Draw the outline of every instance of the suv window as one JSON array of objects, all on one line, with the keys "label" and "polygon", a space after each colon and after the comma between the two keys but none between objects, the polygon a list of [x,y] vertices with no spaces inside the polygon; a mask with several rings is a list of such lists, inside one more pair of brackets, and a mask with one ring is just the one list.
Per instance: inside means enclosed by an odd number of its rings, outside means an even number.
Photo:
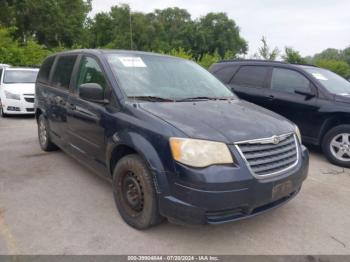
[{"label": "suv window", "polygon": [[84,57],[81,61],[78,77],[77,84],[78,89],[80,85],[87,83],[97,83],[97,84],[101,85],[104,90],[106,89],[106,80],[104,76],[103,72],[101,68],[96,60],[90,57]]},{"label": "suv window", "polygon": [[221,68],[216,71],[212,72],[216,77],[224,83],[229,83],[229,82],[231,79],[238,66],[236,65],[232,65],[228,66]]},{"label": "suv window", "polygon": [[37,81],[44,83],[48,83],[49,82],[49,78],[52,66],[55,59],[55,56],[53,56],[48,58],[43,62],[43,63],[41,67],[39,72]]},{"label": "suv window", "polygon": [[235,84],[236,85],[249,87],[260,88],[264,87],[264,82],[268,73],[268,67],[260,66],[242,66],[234,77],[234,78],[231,83]]},{"label": "suv window", "polygon": [[271,89],[280,91],[285,92],[294,93],[295,90],[303,91],[307,92],[310,91],[310,81],[300,73],[293,70],[278,68],[274,68],[273,70],[271,82]]},{"label": "suv window", "polygon": [[71,76],[77,56],[75,55],[73,56],[65,56],[59,57],[55,67],[55,69],[52,81],[53,85],[63,89],[69,89],[70,82]]}]

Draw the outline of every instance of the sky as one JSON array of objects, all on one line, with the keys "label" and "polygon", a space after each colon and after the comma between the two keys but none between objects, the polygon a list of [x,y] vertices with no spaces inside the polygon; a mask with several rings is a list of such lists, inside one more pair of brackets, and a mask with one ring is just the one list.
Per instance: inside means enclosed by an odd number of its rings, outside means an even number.
[{"label": "sky", "polygon": [[123,1],[113,0],[93,0],[93,5],[92,16],[98,12],[105,11],[109,11],[110,7],[122,3],[126,3],[130,5],[133,11],[151,12],[155,9],[163,9],[169,7],[178,7],[186,9],[192,16],[192,18],[197,18],[203,16],[209,12],[225,12],[239,26],[242,37],[248,41],[249,47],[248,56],[256,53],[261,43],[262,36],[266,37],[269,45],[283,51],[286,46],[291,47],[299,51],[304,56],[313,55],[329,47],[339,49],[343,49],[350,46],[350,0],[256,0],[199,0],[127,0]]}]

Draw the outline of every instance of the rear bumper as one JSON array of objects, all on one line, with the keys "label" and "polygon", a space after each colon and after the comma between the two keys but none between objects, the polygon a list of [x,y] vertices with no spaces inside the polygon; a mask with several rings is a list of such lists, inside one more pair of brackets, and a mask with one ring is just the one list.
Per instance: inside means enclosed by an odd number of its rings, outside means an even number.
[{"label": "rear bumper", "polygon": [[[176,180],[171,187],[171,193],[161,197],[159,201],[160,211],[162,215],[166,217],[171,221],[189,224],[219,224],[243,219],[252,217],[278,207],[286,203],[298,194],[301,188],[303,182],[307,177],[309,161],[308,152],[306,148],[301,146],[301,157],[298,165],[287,173],[280,176],[269,179],[260,180],[253,177],[247,169],[243,168],[236,169],[237,174],[230,174],[238,179],[225,183],[218,187],[204,188],[182,184]],[[282,194],[277,197],[272,195],[275,187],[285,183],[292,185]],[[226,187],[222,186],[225,184],[229,185]],[[219,172],[216,176],[220,177]]]}]

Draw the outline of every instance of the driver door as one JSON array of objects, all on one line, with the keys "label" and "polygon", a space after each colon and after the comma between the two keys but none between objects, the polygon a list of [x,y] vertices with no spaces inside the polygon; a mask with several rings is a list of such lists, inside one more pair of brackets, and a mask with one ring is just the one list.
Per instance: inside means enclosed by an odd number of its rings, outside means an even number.
[{"label": "driver door", "polygon": [[105,129],[103,120],[105,117],[106,109],[104,104],[97,103],[84,100],[79,95],[79,86],[88,83],[96,83],[103,87],[107,95],[107,82],[102,67],[94,57],[86,56],[82,56],[77,74],[76,74],[74,86],[74,95],[71,95],[68,102],[68,106],[69,110],[67,119],[69,136],[71,148],[74,153],[84,159],[89,161],[92,165],[98,168],[106,162],[104,160],[105,156]]}]

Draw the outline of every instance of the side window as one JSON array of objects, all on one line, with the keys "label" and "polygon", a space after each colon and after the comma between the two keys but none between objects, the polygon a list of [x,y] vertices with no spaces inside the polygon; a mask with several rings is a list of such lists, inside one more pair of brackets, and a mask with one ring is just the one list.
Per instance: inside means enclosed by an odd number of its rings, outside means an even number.
[{"label": "side window", "polygon": [[77,82],[78,89],[80,85],[87,83],[96,83],[102,86],[102,87],[105,91],[107,86],[105,77],[101,68],[96,60],[90,57],[83,57],[81,61]]},{"label": "side window", "polygon": [[3,70],[4,69],[0,68],[0,85],[1,83],[1,82]]},{"label": "side window", "polygon": [[234,78],[231,83],[236,85],[249,87],[258,88],[262,88],[264,87],[264,83],[268,73],[268,67],[260,66],[242,66],[234,77]]},{"label": "side window", "polygon": [[310,81],[305,77],[301,74],[293,70],[278,68],[274,68],[273,70],[271,82],[271,89],[281,91],[295,94],[294,93],[295,90],[309,92],[310,90]]},{"label": "side window", "polygon": [[72,73],[77,56],[61,56],[63,57],[59,57],[55,67],[54,76],[53,74],[52,82],[54,86],[64,89],[69,89],[70,81]]},{"label": "side window", "polygon": [[43,63],[41,67],[39,72],[37,81],[43,83],[47,83],[49,82],[49,78],[52,66],[55,59],[55,56],[53,56],[48,58],[43,62]]},{"label": "side window", "polygon": [[231,66],[227,66],[219,69],[213,72],[214,75],[221,81],[226,84],[230,81],[233,75],[237,68],[238,67],[233,65]]}]

